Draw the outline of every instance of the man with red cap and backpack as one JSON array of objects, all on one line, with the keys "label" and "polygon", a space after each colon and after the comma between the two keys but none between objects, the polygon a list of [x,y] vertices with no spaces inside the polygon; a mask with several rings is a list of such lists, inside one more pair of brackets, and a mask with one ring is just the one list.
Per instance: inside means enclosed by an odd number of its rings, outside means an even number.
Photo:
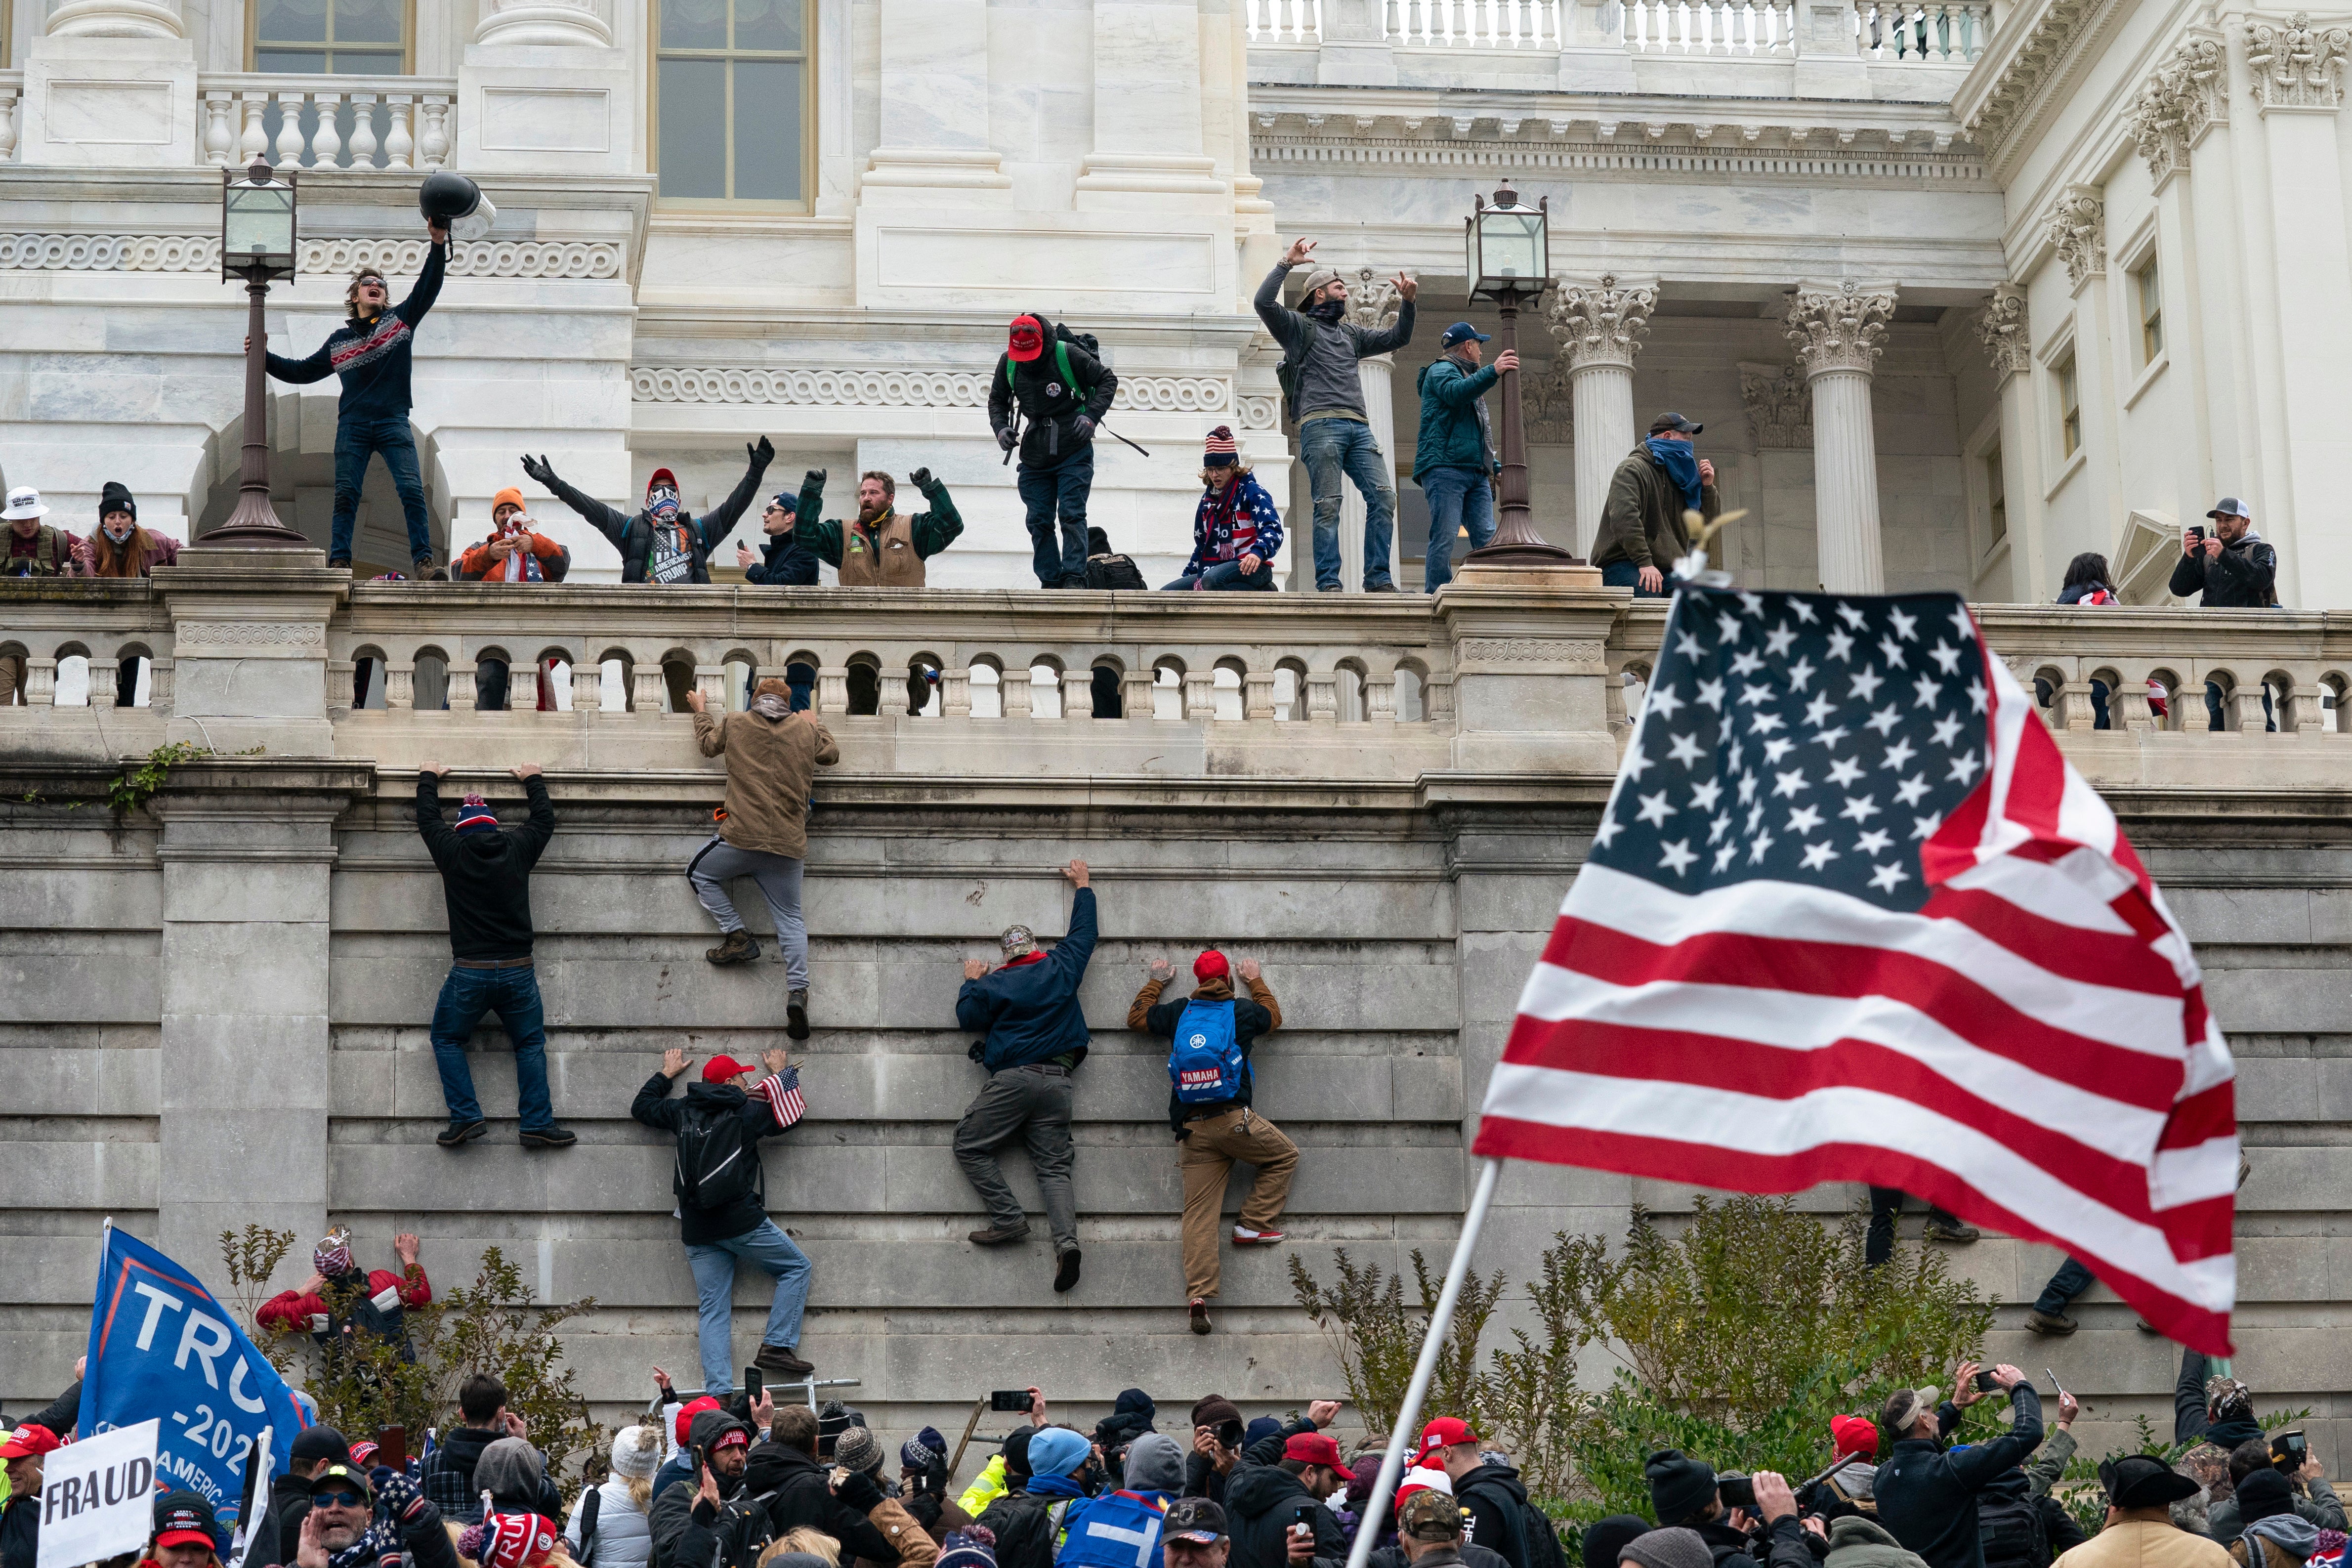
[{"label": "man with red cap and backpack", "polygon": [[1248,1058],[1255,1041],[1280,1026],[1281,1011],[1255,959],[1243,962],[1238,973],[1250,996],[1235,998],[1232,967],[1224,953],[1213,949],[1201,952],[1192,965],[1197,985],[1190,999],[1164,1002],[1159,998],[1175,972],[1164,959],[1152,961],[1149,978],[1130,1005],[1127,1027],[1171,1039],[1169,1116],[1178,1142],[1185,1197],[1181,1233],[1190,1327],[1198,1335],[1212,1331],[1206,1302],[1220,1292],[1220,1260],[1217,1234],[1227,1180],[1236,1161],[1257,1166],[1257,1175],[1232,1233],[1235,1246],[1271,1246],[1286,1239],[1277,1228],[1299,1152],[1286,1135],[1252,1109],[1253,1076]]},{"label": "man with red cap and backpack", "polygon": [[[1087,506],[1094,473],[1093,435],[1115,398],[1118,378],[1098,357],[1092,339],[1071,336],[1038,313],[1024,313],[1010,323],[1009,344],[992,378],[988,413],[1000,447],[1009,453],[1019,447],[1018,486],[1033,545],[1033,567],[1042,588],[1084,588],[1087,556]],[[1016,419],[1026,419],[1026,432],[1016,432]]]}]

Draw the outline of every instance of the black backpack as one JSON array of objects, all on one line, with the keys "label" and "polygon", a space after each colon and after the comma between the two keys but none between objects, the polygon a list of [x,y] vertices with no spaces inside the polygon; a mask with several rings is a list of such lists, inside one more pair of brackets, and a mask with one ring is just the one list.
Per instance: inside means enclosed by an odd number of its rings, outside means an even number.
[{"label": "black backpack", "polygon": [[677,1133],[674,1192],[683,1205],[704,1209],[721,1208],[754,1194],[763,1197],[763,1171],[757,1153],[744,1135],[741,1119],[733,1110],[709,1115],[689,1109]]},{"label": "black backpack", "polygon": [[1051,1568],[1056,1555],[1056,1535],[1070,1500],[1024,1493],[1004,1495],[992,1502],[977,1522],[988,1524],[997,1536],[996,1554],[1000,1568]]},{"label": "black backpack", "polygon": [[1129,556],[1121,552],[1089,557],[1086,569],[1086,587],[1089,589],[1116,590],[1141,590],[1147,587],[1141,574]]},{"label": "black backpack", "polygon": [[[1496,1506],[1512,1523],[1525,1568],[1569,1568],[1559,1535],[1549,1518],[1530,1504],[1523,1504],[1498,1487],[1482,1486],[1469,1488],[1470,1492]],[[1491,1549],[1500,1552],[1500,1544],[1494,1544]]]},{"label": "black backpack", "polygon": [[1304,363],[1312,350],[1319,326],[1315,320],[1298,312],[1299,341],[1295,350],[1284,357],[1276,366],[1276,374],[1282,395],[1285,419],[1295,422],[1297,397]]},{"label": "black backpack", "polygon": [[772,1491],[756,1497],[740,1495],[721,1504],[711,1528],[715,1542],[713,1559],[708,1568],[756,1568],[761,1554],[778,1536],[769,1506],[775,1494]]},{"label": "black backpack", "polygon": [[2045,1526],[2035,1499],[1979,1496],[1979,1536],[1985,1568],[2049,1568],[2053,1561]]}]

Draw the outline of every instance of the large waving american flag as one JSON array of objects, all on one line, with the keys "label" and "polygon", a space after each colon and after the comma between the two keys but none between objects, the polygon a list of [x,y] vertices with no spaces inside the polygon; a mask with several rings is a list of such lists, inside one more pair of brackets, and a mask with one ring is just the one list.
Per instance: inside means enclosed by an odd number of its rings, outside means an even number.
[{"label": "large waving american flag", "polygon": [[1559,1163],[1737,1191],[1785,1194],[1832,1180],[1900,1187],[1974,1222],[2067,1248],[2170,1338],[2225,1356],[2235,1281],[2231,1229],[2238,1158],[2231,1058],[2203,1002],[2192,950],[2106,805],[2068,763],[1957,595],[1856,596],[1682,588],[1673,603],[1655,670],[1591,853],[1570,891],[1486,1098],[1476,1153]]}]

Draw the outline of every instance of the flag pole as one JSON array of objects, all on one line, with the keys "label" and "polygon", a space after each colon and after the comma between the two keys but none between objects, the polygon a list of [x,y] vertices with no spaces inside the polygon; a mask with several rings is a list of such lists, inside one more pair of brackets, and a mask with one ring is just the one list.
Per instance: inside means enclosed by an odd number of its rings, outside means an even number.
[{"label": "flag pole", "polygon": [[1394,1424],[1378,1477],[1361,1515],[1346,1568],[1364,1568],[1380,1531],[1379,1523],[1402,1475],[1403,1452],[1413,1432],[1433,1373],[1435,1362],[1446,1340],[1474,1248],[1488,1211],[1503,1163],[1498,1157],[1485,1160],[1465,1218],[1465,1226],[1427,1327],[1423,1346]]}]

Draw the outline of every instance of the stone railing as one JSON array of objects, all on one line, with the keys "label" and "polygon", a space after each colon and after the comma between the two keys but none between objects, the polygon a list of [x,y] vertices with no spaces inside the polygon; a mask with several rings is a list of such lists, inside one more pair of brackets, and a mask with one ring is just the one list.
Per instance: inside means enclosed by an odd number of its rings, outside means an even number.
[{"label": "stone railing", "polygon": [[1318,41],[1322,36],[1321,0],[1245,0],[1245,34],[1250,42],[1260,44],[1300,43]]},{"label": "stone railing", "polygon": [[[1603,21],[1629,52],[1729,58],[1795,57],[1800,50],[1795,0],[1616,0],[1600,5]],[[1381,0],[1381,37],[1394,47],[1559,50],[1565,43],[1563,0]],[[1990,0],[1854,0],[1849,34],[1862,56],[1874,63],[1967,67],[1983,52],[1990,38],[1994,14]],[[1247,0],[1247,36],[1253,44],[1316,43],[1322,39],[1320,0]],[[1570,8],[1593,0],[1564,0]]]},{"label": "stone railing", "polygon": [[1560,48],[1563,40],[1560,0],[1381,0],[1383,36],[1403,45],[1498,48]]},{"label": "stone railing", "polygon": [[276,167],[411,170],[440,167],[446,163],[455,138],[456,79],[411,77],[233,75],[207,73],[199,78],[197,149],[202,163],[240,167],[263,155]]},{"label": "stone railing", "polygon": [[1968,67],[1983,52],[1991,35],[1993,9],[1990,0],[1856,0],[1857,34],[1862,53],[1874,62]]},{"label": "stone railing", "polygon": [[0,71],[0,163],[16,162],[20,133],[19,109],[22,95],[23,75],[21,70]]},{"label": "stone railing", "polygon": [[1622,37],[1628,48],[1648,53],[1693,54],[1706,56],[1794,56],[1796,47],[1794,0],[1629,0],[1623,6]]}]

